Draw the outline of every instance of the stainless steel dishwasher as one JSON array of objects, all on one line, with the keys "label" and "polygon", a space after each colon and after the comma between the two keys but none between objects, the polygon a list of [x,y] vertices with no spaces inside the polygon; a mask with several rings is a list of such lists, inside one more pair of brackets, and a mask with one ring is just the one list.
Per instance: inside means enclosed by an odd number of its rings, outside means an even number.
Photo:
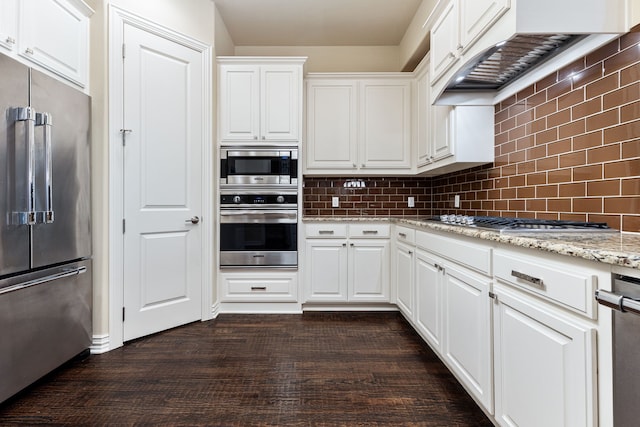
[{"label": "stainless steel dishwasher", "polygon": [[640,364],[638,360],[640,353],[640,279],[621,275],[613,275],[613,292],[601,290],[596,290],[596,299],[599,303],[614,309],[613,328],[613,375],[614,423],[615,427],[638,426],[638,405],[640,401]]}]

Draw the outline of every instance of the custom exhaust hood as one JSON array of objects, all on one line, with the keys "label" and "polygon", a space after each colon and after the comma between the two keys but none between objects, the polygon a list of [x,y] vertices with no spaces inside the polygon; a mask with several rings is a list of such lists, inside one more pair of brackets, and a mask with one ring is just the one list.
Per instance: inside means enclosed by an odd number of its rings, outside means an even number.
[{"label": "custom exhaust hood", "polygon": [[504,87],[535,67],[566,49],[585,36],[581,35],[555,34],[518,34],[507,40],[498,44],[477,56],[451,78],[445,89],[447,91],[471,91],[486,90],[497,91]]},{"label": "custom exhaust hood", "polygon": [[568,65],[628,31],[626,0],[500,0],[479,2],[475,0],[440,0],[432,15],[424,24],[431,27],[430,42],[431,103],[441,105],[494,105],[559,69]]}]

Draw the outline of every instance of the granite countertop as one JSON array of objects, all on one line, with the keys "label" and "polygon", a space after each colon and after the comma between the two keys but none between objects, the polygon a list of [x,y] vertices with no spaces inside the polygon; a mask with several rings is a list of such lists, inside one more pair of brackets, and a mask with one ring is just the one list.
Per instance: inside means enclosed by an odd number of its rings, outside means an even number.
[{"label": "granite countertop", "polygon": [[575,233],[542,232],[502,233],[498,231],[444,224],[419,218],[403,217],[305,217],[302,222],[387,222],[429,230],[433,230],[458,234],[470,237],[509,244],[516,246],[541,250],[552,253],[576,257],[618,266],[640,269],[640,234],[608,232]]}]

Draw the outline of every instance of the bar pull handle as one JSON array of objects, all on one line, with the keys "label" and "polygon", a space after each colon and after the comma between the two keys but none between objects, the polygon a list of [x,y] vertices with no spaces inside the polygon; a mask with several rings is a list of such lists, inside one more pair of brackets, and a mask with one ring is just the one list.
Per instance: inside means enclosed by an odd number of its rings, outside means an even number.
[{"label": "bar pull handle", "polygon": [[60,279],[77,275],[85,273],[87,270],[85,266],[67,270],[48,276],[17,284],[0,290],[0,295],[24,289],[30,287],[35,286]]},{"label": "bar pull handle", "polygon": [[405,238],[407,237],[406,233],[398,233],[398,234],[401,238]]},{"label": "bar pull handle", "polygon": [[50,113],[36,113],[36,117],[35,126],[42,127],[43,131],[44,154],[45,176],[45,211],[41,214],[43,218],[39,221],[43,223],[54,223],[54,215],[52,197],[52,188],[53,184],[52,179],[52,119]]},{"label": "bar pull handle", "polygon": [[362,234],[378,234],[378,230],[363,230]]},{"label": "bar pull handle", "polygon": [[512,269],[511,274],[512,276],[525,281],[532,285],[533,285],[540,288],[544,288],[544,283],[542,279],[532,276],[528,275],[524,273],[513,270]]},{"label": "bar pull handle", "polygon": [[[19,210],[13,214],[13,223],[20,225],[32,225],[36,223],[35,202],[35,140],[34,136],[36,115],[34,110],[30,107],[22,107],[12,109],[13,118],[16,123],[20,122],[24,124],[25,128],[24,134],[25,138],[24,142],[26,147],[26,200],[18,200],[16,208]],[[26,208],[26,211],[20,210]]]},{"label": "bar pull handle", "polygon": [[251,286],[251,291],[265,291],[267,290],[266,286]]},{"label": "bar pull handle", "polygon": [[330,235],[334,234],[334,230],[320,230],[319,229],[318,234],[323,235]]},{"label": "bar pull handle", "polygon": [[596,300],[600,304],[621,312],[629,312],[640,316],[640,301],[639,301],[603,290],[596,290],[595,295]]},{"label": "bar pull handle", "polygon": [[265,255],[253,255],[253,258],[265,258]]}]

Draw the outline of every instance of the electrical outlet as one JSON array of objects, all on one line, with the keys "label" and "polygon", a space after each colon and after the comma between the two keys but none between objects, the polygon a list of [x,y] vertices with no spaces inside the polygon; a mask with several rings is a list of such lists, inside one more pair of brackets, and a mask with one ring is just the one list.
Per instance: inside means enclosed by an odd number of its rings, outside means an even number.
[{"label": "electrical outlet", "polygon": [[454,198],[454,207],[456,208],[460,208],[460,195],[455,195]]},{"label": "electrical outlet", "polygon": [[408,197],[407,201],[409,209],[410,208],[414,208],[415,206],[415,198],[413,197]]},{"label": "electrical outlet", "polygon": [[339,206],[339,197],[334,196],[333,198],[332,196],[332,207],[334,208],[338,208]]}]

